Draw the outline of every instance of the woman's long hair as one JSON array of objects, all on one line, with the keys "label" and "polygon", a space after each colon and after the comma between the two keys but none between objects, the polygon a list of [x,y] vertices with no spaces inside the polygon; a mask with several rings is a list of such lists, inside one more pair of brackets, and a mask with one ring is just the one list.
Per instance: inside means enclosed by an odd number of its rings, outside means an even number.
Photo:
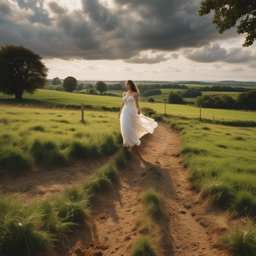
[{"label": "woman's long hair", "polygon": [[135,83],[131,80],[126,81],[131,85],[132,92],[133,91],[138,93],[138,96],[140,96],[140,92],[138,88]]}]

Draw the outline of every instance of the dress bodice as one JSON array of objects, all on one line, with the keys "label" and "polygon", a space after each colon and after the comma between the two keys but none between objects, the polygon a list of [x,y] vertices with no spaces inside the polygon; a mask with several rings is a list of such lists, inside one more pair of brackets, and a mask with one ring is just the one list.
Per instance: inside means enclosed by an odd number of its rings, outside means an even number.
[{"label": "dress bodice", "polygon": [[127,96],[129,97],[125,96],[123,98],[125,106],[134,106],[135,99],[134,96]]}]

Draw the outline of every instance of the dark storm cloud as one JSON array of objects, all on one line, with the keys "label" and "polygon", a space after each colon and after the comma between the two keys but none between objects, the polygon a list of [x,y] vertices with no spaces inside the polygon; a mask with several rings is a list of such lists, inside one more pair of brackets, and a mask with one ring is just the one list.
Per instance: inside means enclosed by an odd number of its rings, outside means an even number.
[{"label": "dark storm cloud", "polygon": [[[115,0],[117,8],[110,8],[96,0],[81,0],[82,10],[69,11],[55,2],[48,3],[48,12],[43,0],[17,0],[18,7],[4,0],[0,0],[0,6],[4,7],[8,13],[12,12],[12,16],[0,16],[0,46],[9,43],[25,46],[39,53],[44,57],[51,58],[73,59],[74,58],[92,60],[106,59],[113,60],[121,59],[130,63],[155,63],[178,57],[176,53],[168,56],[161,53],[153,55],[141,54],[146,51],[172,52],[188,48],[198,48],[207,45],[211,42],[237,36],[233,28],[223,35],[219,35],[213,24],[211,15],[199,17],[200,0]],[[187,53],[188,58],[197,60],[204,57],[195,58],[193,53]],[[50,17],[49,9],[54,17]],[[229,56],[231,63],[233,57]]]},{"label": "dark storm cloud", "polygon": [[10,6],[6,3],[4,2],[0,2],[0,15],[2,16],[6,15],[10,15],[11,14],[11,10]]},{"label": "dark storm cloud", "polygon": [[23,0],[17,0],[18,5],[21,9],[25,8],[26,10],[30,9],[34,11],[34,13],[33,15],[29,15],[28,20],[32,23],[41,23],[47,26],[49,26],[52,24],[52,20],[49,16],[48,12],[46,12],[43,8],[43,4],[44,0],[26,0],[26,2]]},{"label": "dark storm cloud", "polygon": [[232,48],[228,50],[222,47],[218,43],[214,43],[212,46],[208,45],[203,47],[199,49],[191,50],[186,50],[184,51],[184,55],[189,59],[196,62],[204,62],[206,63],[220,61],[228,63],[243,63],[248,62],[254,59],[255,59],[256,55],[252,53],[252,51],[248,49],[244,49],[236,47]]}]

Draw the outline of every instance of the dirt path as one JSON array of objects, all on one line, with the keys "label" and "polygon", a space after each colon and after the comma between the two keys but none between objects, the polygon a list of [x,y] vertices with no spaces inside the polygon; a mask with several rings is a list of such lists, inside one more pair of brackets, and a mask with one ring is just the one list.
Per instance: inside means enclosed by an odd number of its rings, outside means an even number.
[{"label": "dirt path", "polygon": [[0,190],[5,194],[17,194],[28,201],[37,195],[43,198],[47,197],[47,195],[52,194],[60,193],[66,186],[70,186],[76,184],[82,183],[89,175],[95,172],[106,163],[108,162],[109,157],[104,157],[99,160],[85,161],[87,162],[81,160],[77,161],[73,165],[65,167],[60,167],[44,168],[40,167],[36,168],[35,167],[33,171],[29,171],[24,173],[18,177],[14,178],[8,175],[1,177],[0,184]]},{"label": "dirt path", "polygon": [[93,207],[93,217],[86,227],[78,229],[77,234],[69,237],[70,243],[54,249],[57,256],[72,255],[89,255],[87,254],[76,254],[75,251],[80,252],[89,241],[95,241],[100,242],[107,247],[102,250],[103,255],[127,256],[133,243],[136,238],[136,231],[133,231],[133,225],[142,210],[142,205],[139,198],[143,190],[144,174],[150,167],[156,166],[162,174],[160,185],[160,191],[164,197],[164,210],[166,214],[159,222],[162,233],[163,241],[161,254],[165,256],[178,255],[201,255],[218,256],[227,255],[215,248],[215,239],[207,230],[207,217],[203,216],[201,207],[197,201],[197,194],[193,191],[189,189],[189,184],[186,178],[187,171],[183,166],[183,160],[182,156],[177,157],[177,153],[180,147],[181,140],[180,136],[176,131],[172,131],[167,125],[160,123],[152,135],[148,134],[143,137],[141,145],[133,149],[133,158],[127,162],[128,166],[120,170],[120,178],[119,182],[115,183],[110,190],[105,193],[98,196]]}]

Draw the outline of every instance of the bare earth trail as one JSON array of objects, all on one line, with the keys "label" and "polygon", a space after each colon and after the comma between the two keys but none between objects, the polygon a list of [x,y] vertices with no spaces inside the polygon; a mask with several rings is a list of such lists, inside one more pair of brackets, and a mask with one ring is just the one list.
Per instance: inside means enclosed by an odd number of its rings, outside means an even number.
[{"label": "bare earth trail", "polygon": [[70,255],[95,255],[93,254],[79,254],[90,241],[95,241],[100,242],[107,247],[102,250],[104,255],[128,256],[132,245],[136,238],[136,232],[133,228],[134,223],[138,219],[143,207],[139,197],[144,190],[143,185],[145,181],[143,177],[145,173],[150,167],[154,166],[158,168],[162,175],[159,185],[160,191],[163,195],[164,201],[164,209],[165,215],[159,222],[161,229],[162,236],[161,255],[168,256],[184,255],[188,256],[193,255],[225,256],[224,252],[215,248],[215,240],[207,230],[205,225],[199,220],[204,218],[200,210],[201,208],[197,201],[197,195],[194,191],[189,189],[189,183],[186,179],[186,174],[188,170],[183,166],[183,160],[182,156],[177,157],[177,153],[180,147],[181,141],[181,137],[178,132],[172,130],[166,125],[160,122],[158,126],[155,130],[153,134],[148,134],[143,137],[141,145],[133,148],[133,155],[132,159],[127,161],[127,166],[119,171],[120,179],[117,183],[113,184],[112,188],[103,194],[98,195],[92,208],[93,212],[92,217],[86,227],[79,228],[76,234],[69,236],[70,245],[66,243],[64,245],[56,247],[54,253],[59,256]]}]

